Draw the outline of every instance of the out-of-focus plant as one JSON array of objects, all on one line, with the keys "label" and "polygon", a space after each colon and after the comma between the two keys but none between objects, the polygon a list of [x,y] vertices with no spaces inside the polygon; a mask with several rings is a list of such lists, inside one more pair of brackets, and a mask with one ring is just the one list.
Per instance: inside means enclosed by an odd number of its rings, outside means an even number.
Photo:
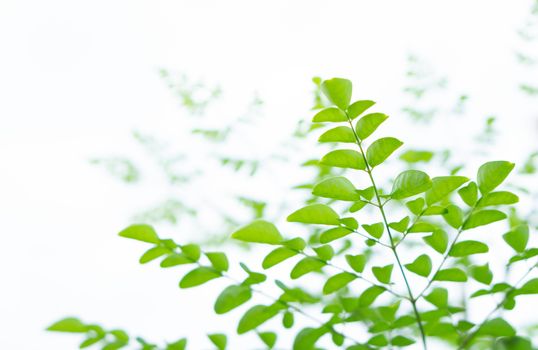
[{"label": "out-of-focus plant", "polygon": [[[481,164],[473,179],[460,175],[428,176],[418,165],[434,156],[427,152],[403,153],[416,167],[395,173],[387,172],[385,164],[404,144],[395,137],[382,137],[372,141],[374,133],[388,119],[384,113],[368,112],[375,104],[369,100],[352,101],[351,81],[335,78],[321,82],[320,87],[332,105],[315,113],[313,122],[322,126],[319,143],[333,146],[319,161],[323,166],[340,169],[343,175],[325,178],[310,188],[317,201],[291,212],[280,228],[261,217],[236,230],[230,237],[247,244],[258,244],[268,247],[264,259],[252,255],[248,265],[261,264],[262,271],[239,262],[244,277],[232,276],[228,254],[222,251],[209,251],[197,244],[179,244],[173,240],[160,237],[152,226],[144,224],[130,225],[118,235],[140,241],[151,245],[139,260],[144,263],[159,259],[162,268],[181,266],[190,267],[179,282],[179,288],[195,288],[220,278],[230,283],[215,300],[214,309],[217,314],[227,313],[249,302],[258,294],[272,300],[241,310],[236,333],[256,332],[265,347],[304,350],[334,347],[355,350],[407,347],[413,344],[422,349],[434,349],[441,341],[457,349],[507,349],[532,350],[531,329],[516,329],[503,314],[525,306],[525,298],[538,295],[538,278],[536,274],[538,250],[533,244],[534,229],[511,208],[520,200],[516,194],[500,187],[515,167],[512,162],[495,160]],[[111,331],[68,317],[52,325],[48,330],[84,334],[83,348],[96,343],[106,350],[123,348],[181,350],[187,347],[187,339],[159,346],[140,339],[135,344],[124,331]],[[209,341],[218,349],[235,348],[228,344],[228,335],[209,332]],[[505,258],[510,274],[495,273],[490,267]],[[484,316],[475,314],[475,304],[484,305],[489,299],[491,304]],[[285,331],[295,335],[292,343],[283,343],[279,338]],[[269,275],[277,264],[288,274]],[[280,293],[271,296],[269,283],[276,285]],[[457,284],[465,287],[461,297]],[[495,254],[489,249],[495,244]]]}]

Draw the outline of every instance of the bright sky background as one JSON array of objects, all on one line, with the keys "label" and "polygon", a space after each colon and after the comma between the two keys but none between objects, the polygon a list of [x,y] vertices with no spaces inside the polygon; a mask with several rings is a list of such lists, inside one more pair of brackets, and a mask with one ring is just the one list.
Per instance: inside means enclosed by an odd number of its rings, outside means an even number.
[{"label": "bright sky background", "polygon": [[[522,44],[515,33],[529,14],[530,1],[251,1],[146,1],[4,0],[0,2],[0,213],[2,228],[0,250],[0,343],[5,349],[74,349],[80,338],[44,333],[43,329],[54,320],[72,314],[90,322],[102,322],[108,327],[121,327],[156,341],[169,340],[185,335],[193,335],[193,349],[207,348],[203,333],[232,328],[239,314],[218,318],[210,312],[215,291],[210,288],[181,291],[176,287],[179,273],[136,264],[141,246],[123,241],[116,234],[143,203],[160,196],[149,189],[137,193],[88,164],[89,157],[136,151],[129,132],[137,127],[163,135],[173,135],[169,125],[181,127],[182,109],[156,73],[161,66],[222,87],[226,114],[243,108],[256,91],[264,101],[263,132],[254,135],[261,153],[276,146],[300,118],[308,117],[311,100],[311,76],[345,76],[355,83],[355,98],[379,100],[380,109],[393,117],[391,130],[409,144],[435,148],[451,147],[466,156],[470,141],[481,129],[486,115],[498,115],[499,140],[494,156],[521,162],[538,143],[538,100],[523,96],[516,88],[522,78],[537,82],[537,72],[521,70],[513,54]],[[402,91],[407,55],[413,52],[429,63],[437,74],[448,77],[453,98],[464,92],[471,97],[467,117],[446,117],[431,126],[416,126],[399,111],[406,100]],[[220,184],[218,172],[212,180],[217,188]],[[296,164],[289,164],[291,178]],[[469,159],[475,165],[481,157]],[[239,141],[237,152],[244,152]]]}]

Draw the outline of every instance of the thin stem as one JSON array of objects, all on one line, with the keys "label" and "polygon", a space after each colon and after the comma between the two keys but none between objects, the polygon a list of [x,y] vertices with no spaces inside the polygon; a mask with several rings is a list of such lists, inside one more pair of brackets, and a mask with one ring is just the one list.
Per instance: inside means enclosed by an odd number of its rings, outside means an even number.
[{"label": "thin stem", "polygon": [[470,341],[474,339],[477,334],[482,326],[488,321],[495,312],[503,306],[509,296],[518,286],[531,272],[534,268],[538,267],[538,262],[531,266],[521,278],[506,292],[504,297],[485,318],[482,322],[474,326],[471,332],[465,337],[460,345],[459,344],[458,350],[466,348]]},{"label": "thin stem", "polygon": [[399,256],[396,249],[393,238],[383,205],[381,202],[381,197],[372,174],[372,170],[368,162],[360,140],[354,128],[351,120],[346,113],[350,127],[353,132],[356,142],[359,148],[366,166],[366,170],[370,179],[382,218],[390,240],[390,247],[394,255],[400,271],[405,283],[409,297],[408,299],[412,306],[416,319],[422,340],[423,348],[427,350],[427,345],[425,333],[422,322],[421,317],[416,304],[416,300],[414,297],[408,280]]}]

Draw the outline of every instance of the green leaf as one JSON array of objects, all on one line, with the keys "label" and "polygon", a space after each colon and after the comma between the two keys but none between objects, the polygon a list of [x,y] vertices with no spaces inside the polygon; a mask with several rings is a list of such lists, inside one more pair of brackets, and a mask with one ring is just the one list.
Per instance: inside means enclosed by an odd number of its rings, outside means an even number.
[{"label": "green leaf", "polygon": [[174,266],[193,263],[195,262],[186,256],[187,255],[182,254],[175,253],[168,255],[166,258],[161,261],[160,266],[164,268],[172,267]]},{"label": "green leaf", "polygon": [[363,113],[375,104],[375,102],[370,100],[360,100],[353,103],[348,107],[347,112],[348,115],[350,119],[354,119]]},{"label": "green leaf", "polygon": [[277,337],[277,335],[273,332],[260,332],[262,333],[258,333],[258,335],[260,338],[269,349],[272,349],[276,343]]},{"label": "green leaf", "polygon": [[372,237],[379,239],[382,235],[384,231],[384,224],[381,222],[377,223],[375,223],[370,225],[366,224],[362,225],[363,229],[367,231]]},{"label": "green leaf", "polygon": [[327,80],[323,81],[321,85],[321,90],[329,100],[331,102],[342,110],[346,110],[348,107],[351,99],[352,91],[352,84],[349,80],[341,78],[334,78]]},{"label": "green leaf", "polygon": [[519,295],[523,295],[538,294],[538,278],[534,278],[526,282],[523,286],[518,289],[517,294]]},{"label": "green leaf", "polygon": [[341,109],[333,107],[329,107],[324,109],[319,112],[313,117],[312,122],[341,122],[348,121],[348,119],[345,113]]},{"label": "green leaf", "polygon": [[444,288],[434,288],[430,294],[424,297],[426,301],[430,302],[432,304],[438,308],[441,309],[446,308],[448,305],[448,291]]},{"label": "green leaf", "polygon": [[306,243],[303,238],[297,237],[283,242],[282,241],[282,245],[286,247],[294,250],[301,251],[306,247]]},{"label": "green leaf", "polygon": [[267,269],[278,264],[283,261],[298,254],[297,252],[286,247],[278,247],[269,253],[265,258],[262,263],[262,268]]},{"label": "green leaf", "polygon": [[[172,343],[168,343],[166,349],[167,350],[185,350],[187,345],[187,338],[183,338],[179,340]],[[119,348],[114,345],[110,348],[106,346],[101,349],[102,350],[115,350]],[[122,347],[126,345],[127,344],[124,345],[120,344],[120,347]],[[109,346],[115,343],[112,343],[107,346]]]},{"label": "green leaf", "polygon": [[391,197],[394,199],[402,199],[406,198],[422,193],[426,191],[432,186],[432,182],[427,174],[421,171],[415,170],[408,170],[399,174],[394,181],[391,193]]},{"label": "green leaf", "polygon": [[410,211],[414,214],[418,216],[421,212],[422,213],[424,207],[425,201],[422,197],[419,197],[414,200],[410,201],[407,202],[406,205]]},{"label": "green leaf", "polygon": [[448,224],[454,228],[459,228],[463,224],[464,216],[463,211],[457,206],[453,204],[451,204],[446,207],[446,213],[443,214],[443,217]]},{"label": "green leaf", "polygon": [[466,230],[482,226],[505,219],[507,217],[504,213],[497,210],[480,210],[482,211],[473,212],[469,218],[463,226],[463,229]]},{"label": "green leaf", "polygon": [[322,245],[313,249],[318,257],[323,260],[326,261],[331,260],[334,255],[334,249],[329,245]]},{"label": "green leaf", "polygon": [[221,277],[221,273],[212,268],[202,266],[192,270],[185,275],[181,280],[179,284],[179,287],[184,289],[193,287],[198,286],[216,278]]},{"label": "green leaf", "polygon": [[207,256],[213,267],[215,269],[219,271],[227,271],[229,267],[229,263],[226,255],[222,252],[208,252],[204,254]]},{"label": "green leaf", "polygon": [[393,222],[389,224],[389,227],[399,232],[404,232],[406,231],[410,221],[410,219],[408,215],[401,220],[397,222]]},{"label": "green leaf", "polygon": [[356,130],[357,134],[361,140],[365,139],[369,136],[389,117],[384,114],[380,113],[374,113],[363,116],[361,119],[360,118],[357,122],[355,130]]},{"label": "green leaf", "polygon": [[391,279],[391,276],[393,268],[393,264],[392,264],[381,267],[372,267],[372,271],[374,275],[378,281],[385,284],[389,284]]},{"label": "green leaf", "polygon": [[166,248],[160,246],[156,246],[156,247],[151,248],[144,253],[139,260],[140,263],[143,264],[147,263],[156,259],[166,254],[170,253],[170,250]]},{"label": "green leaf", "polygon": [[87,332],[89,328],[83,323],[79,319],[75,318],[69,317],[56,322],[47,328],[48,331],[62,332],[77,333],[83,333]]},{"label": "green leaf", "polygon": [[408,233],[414,233],[429,232],[433,232],[438,229],[438,226],[432,223],[425,221],[418,221],[409,228]]},{"label": "green leaf", "polygon": [[469,241],[464,241],[456,243],[449,252],[449,255],[453,257],[462,257],[475,254],[479,254],[488,252],[489,250],[488,246],[484,243],[477,241],[471,240],[467,240]]},{"label": "green leaf", "polygon": [[432,185],[430,189],[426,192],[426,203],[429,205],[433,204],[441,200],[447,196],[458,188],[470,179],[462,176],[443,176],[441,177],[436,177],[432,178]]},{"label": "green leaf", "polygon": [[484,264],[486,265],[477,266],[473,266],[471,269],[471,277],[477,281],[484,284],[488,285],[492,282],[493,276],[488,264]]},{"label": "green leaf", "polygon": [[224,334],[209,334],[208,337],[212,343],[216,346],[218,350],[225,350],[227,345],[227,336]]},{"label": "green leaf", "polygon": [[387,339],[385,335],[381,334],[379,334],[370,338],[367,343],[374,346],[379,347],[385,347],[389,344]]},{"label": "green leaf", "polygon": [[322,181],[314,186],[312,194],[320,197],[336,199],[346,201],[356,201],[360,199],[360,195],[357,193],[356,189],[353,185],[347,178],[343,177],[334,177]]},{"label": "green leaf", "polygon": [[458,268],[449,268],[442,270],[438,271],[436,275],[434,276],[433,280],[440,281],[462,282],[463,282],[467,281],[467,277],[465,273],[465,272]]},{"label": "green leaf", "polygon": [[321,233],[320,238],[320,243],[325,244],[341,238],[346,236],[353,232],[353,231],[347,228],[343,227],[336,227],[325,231]]},{"label": "green leaf", "polygon": [[269,306],[261,305],[257,305],[250,308],[242,317],[239,322],[237,330],[237,334],[243,334],[251,330],[256,328],[278,314],[279,308],[274,305]]},{"label": "green leaf", "polygon": [[427,277],[430,273],[432,268],[432,264],[431,260],[429,256],[425,254],[423,254],[418,257],[411,263],[410,264],[406,264],[405,267],[410,271],[423,277]]},{"label": "green leaf", "polygon": [[348,264],[353,270],[359,273],[362,273],[364,269],[366,262],[366,256],[361,254],[362,255],[346,255],[345,257]]},{"label": "green leaf", "polygon": [[355,135],[350,127],[344,126],[340,126],[333,128],[326,131],[319,137],[318,142],[334,142],[351,143],[355,143],[356,141]]},{"label": "green leaf", "polygon": [[515,329],[506,321],[502,318],[495,318],[485,322],[480,328],[476,334],[480,336],[507,337],[514,336],[516,333]]},{"label": "green leaf", "polygon": [[293,350],[315,350],[316,348],[315,346],[317,342],[322,336],[328,332],[328,327],[312,328],[308,327],[301,330],[296,336],[293,345]]},{"label": "green leaf", "polygon": [[218,297],[214,305],[214,309],[217,314],[222,314],[226,313],[243,304],[251,298],[252,294],[251,290],[248,286],[240,285],[230,285],[223,290]]},{"label": "green leaf", "polygon": [[323,288],[323,293],[327,295],[337,291],[344,287],[351,282],[357,278],[355,275],[347,272],[342,272],[331,277],[327,280]]},{"label": "green leaf", "polygon": [[286,311],[283,316],[282,321],[284,328],[288,329],[294,326],[294,315],[292,312],[288,311]]},{"label": "green leaf", "polygon": [[304,275],[314,271],[318,271],[327,264],[323,261],[312,257],[305,257],[297,263],[291,271],[290,275],[292,279],[296,279]]},{"label": "green leaf", "polygon": [[236,231],[232,234],[232,238],[246,242],[258,243],[273,244],[279,244],[283,239],[281,235],[275,225],[265,220],[258,219],[247,225],[242,227]]},{"label": "green leaf", "polygon": [[433,152],[427,151],[409,150],[401,154],[399,158],[404,161],[408,163],[427,162],[431,160],[433,156]]},{"label": "green leaf", "polygon": [[471,207],[475,205],[477,201],[478,197],[478,188],[475,182],[470,182],[468,185],[463,187],[458,190],[458,193],[462,199],[467,205]]},{"label": "green leaf", "polygon": [[193,261],[195,262],[198,261],[201,255],[201,250],[199,245],[195,244],[186,244],[188,245],[181,246],[181,251],[182,249],[183,254]]},{"label": "green leaf", "polygon": [[377,140],[372,143],[367,149],[366,156],[368,163],[372,168],[384,162],[394,151],[400,147],[404,143],[393,137],[386,137]]},{"label": "green leaf", "polygon": [[411,339],[404,336],[398,335],[391,339],[391,344],[394,346],[403,347],[411,345],[415,343],[415,341]]},{"label": "green leaf", "polygon": [[517,336],[512,337],[506,337],[498,339],[494,346],[493,350],[533,350],[532,342],[529,339]]},{"label": "green leaf", "polygon": [[121,231],[118,236],[137,240],[149,243],[159,244],[160,240],[158,236],[153,227],[148,225],[142,224],[134,224]]},{"label": "green leaf", "polygon": [[371,305],[380,295],[386,291],[386,289],[380,286],[372,286],[367,289],[360,295],[359,300],[358,302],[360,307],[367,307]]},{"label": "green leaf", "polygon": [[517,203],[519,201],[519,197],[511,192],[505,191],[499,191],[495,192],[491,192],[486,194],[482,197],[478,203],[478,207],[494,206],[499,205],[508,205]]},{"label": "green leaf", "polygon": [[338,167],[343,168],[348,168],[360,170],[365,170],[366,166],[363,156],[358,152],[354,150],[344,149],[340,150],[336,150],[332,151],[327,154],[321,159],[320,164],[328,166]]},{"label": "green leaf", "polygon": [[512,170],[516,164],[506,161],[492,161],[484,164],[479,168],[477,176],[478,187],[483,195],[492,191],[502,183]]},{"label": "green leaf", "polygon": [[302,208],[289,215],[287,218],[287,221],[292,222],[297,222],[310,224],[339,225],[339,216],[333,209],[326,205],[322,204],[313,204]]},{"label": "green leaf", "polygon": [[522,224],[515,227],[510,231],[504,234],[503,237],[504,241],[517,252],[520,253],[524,252],[527,246],[529,239],[529,229],[528,225]]}]

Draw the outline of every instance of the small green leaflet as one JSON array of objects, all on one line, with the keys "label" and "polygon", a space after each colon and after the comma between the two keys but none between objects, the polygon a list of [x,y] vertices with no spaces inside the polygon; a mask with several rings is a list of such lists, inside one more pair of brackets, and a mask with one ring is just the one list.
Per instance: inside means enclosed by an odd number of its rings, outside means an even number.
[{"label": "small green leaflet", "polygon": [[329,107],[324,109],[319,112],[313,117],[312,122],[340,122],[347,121],[348,119],[346,115],[341,109],[333,107]]},{"label": "small green leaflet", "polygon": [[473,266],[471,269],[471,277],[477,281],[484,284],[488,285],[492,282],[493,276],[488,264],[484,264],[486,265],[477,266]]},{"label": "small green leaflet", "polygon": [[278,314],[280,308],[274,304],[270,306],[261,305],[257,305],[250,308],[243,316],[240,320],[237,329],[237,334],[243,334],[251,330],[256,328],[265,322]]},{"label": "small green leaflet", "polygon": [[278,264],[283,261],[298,254],[297,252],[288,248],[284,247],[278,247],[269,253],[265,258],[262,263],[262,268],[267,269],[273,266]]},{"label": "small green leaflet", "polygon": [[336,227],[325,231],[321,233],[320,238],[320,243],[325,244],[341,238],[346,236],[353,232],[353,231],[347,228],[343,227]]},{"label": "small green leaflet", "polygon": [[331,260],[334,255],[334,249],[329,245],[324,245],[317,247],[313,248],[313,249],[318,257],[323,260],[326,261]]},{"label": "small green leaflet", "polygon": [[448,306],[448,291],[444,288],[439,288],[441,287],[437,288],[434,288],[430,294],[424,297],[426,301],[430,302],[432,304],[440,309],[445,308]]},{"label": "small green leaflet", "polygon": [[335,150],[328,153],[321,159],[320,164],[324,165],[343,168],[348,168],[360,170],[365,170],[366,166],[363,156],[358,152],[354,150],[344,149],[340,150]]},{"label": "small green leaflet", "polygon": [[276,333],[272,332],[262,332],[258,333],[258,335],[260,338],[269,349],[272,349],[276,343],[277,337]]},{"label": "small green leaflet", "polygon": [[432,264],[431,260],[428,255],[424,254],[423,254],[418,257],[411,263],[405,265],[406,269],[407,269],[412,272],[423,277],[427,277],[430,273],[432,268]]},{"label": "small green leaflet", "polygon": [[372,167],[379,165],[385,161],[391,154],[404,143],[393,137],[386,137],[377,140],[372,143],[368,148],[366,153],[366,157],[369,165]]},{"label": "small green leaflet", "polygon": [[161,241],[152,226],[143,224],[134,224],[121,231],[118,236],[137,240],[145,242],[157,244]]},{"label": "small green leaflet", "polygon": [[517,294],[519,295],[523,295],[538,294],[538,278],[535,278],[528,281],[521,287],[517,290]]},{"label": "small green leaflet", "polygon": [[222,252],[206,252],[205,254],[210,261],[213,268],[219,271],[227,271],[229,267],[229,263],[226,255]]},{"label": "small green leaflet", "polygon": [[367,231],[372,237],[379,239],[382,235],[384,231],[384,224],[381,222],[373,224],[370,225],[366,224],[362,225],[363,229]]},{"label": "small green leaflet", "polygon": [[362,307],[367,307],[371,305],[380,295],[386,291],[386,289],[380,286],[372,286],[367,289],[360,295],[358,304]]},{"label": "small green leaflet", "polygon": [[404,161],[408,163],[429,162],[432,158],[434,154],[433,153],[429,151],[409,150],[401,154],[399,158]]},{"label": "small green leaflet", "polygon": [[156,259],[166,254],[170,253],[170,250],[167,248],[159,246],[158,246],[151,248],[144,253],[139,260],[140,263],[143,264],[147,263]]},{"label": "small green leaflet", "polygon": [[344,287],[351,282],[357,278],[355,275],[347,272],[343,272],[328,278],[323,288],[323,294],[330,294]]},{"label": "small green leaflet", "polygon": [[323,81],[321,85],[321,90],[325,95],[331,102],[342,110],[346,110],[348,107],[351,99],[352,91],[352,85],[351,81],[341,78],[334,78]]},{"label": "small green leaflet", "polygon": [[301,330],[296,336],[293,345],[293,350],[312,350],[316,348],[315,345],[320,338],[329,331],[328,327],[312,328],[308,327]]},{"label": "small green leaflet", "polygon": [[458,268],[446,268],[448,269],[441,270],[436,273],[433,279],[433,280],[440,281],[463,282],[467,281],[467,276],[464,271]]},{"label": "small green leaflet", "polygon": [[184,288],[182,289],[198,286],[205,283],[210,280],[211,280],[222,276],[219,272],[212,268],[202,266],[192,270],[185,275],[181,280],[179,284],[180,288]]},{"label": "small green leaflet", "polygon": [[335,177],[324,180],[314,186],[312,194],[316,196],[341,200],[346,201],[356,201],[360,199],[360,195],[358,194],[356,189],[353,185],[347,178],[339,176],[340,177]]},{"label": "small green leaflet", "polygon": [[480,328],[477,333],[479,335],[485,336],[502,337],[506,336],[507,337],[514,336],[516,333],[515,329],[506,321],[502,318],[495,318],[485,322]]},{"label": "small green leaflet", "polygon": [[519,197],[511,192],[505,191],[499,191],[495,192],[491,192],[484,195],[480,200],[477,205],[479,207],[493,206],[500,205],[508,205],[517,203],[519,201]]},{"label": "small green leaflet", "polygon": [[355,135],[350,127],[344,126],[339,126],[328,130],[321,135],[318,140],[320,142],[332,142],[351,143],[355,143],[356,141]]},{"label": "small green leaflet", "polygon": [[497,210],[483,210],[472,213],[468,220],[464,223],[463,229],[466,230],[490,224],[491,223],[505,219],[507,217],[504,213]]},{"label": "small green leaflet", "polygon": [[194,261],[192,260],[184,254],[180,254],[175,253],[168,255],[166,258],[161,261],[160,266],[164,268],[172,267],[174,266],[194,263]]},{"label": "small green leaflet", "polygon": [[318,271],[327,264],[323,261],[312,257],[305,257],[296,264],[290,274],[291,279],[296,279],[304,275],[314,271]]},{"label": "small green leaflet", "polygon": [[463,224],[464,216],[463,211],[457,206],[453,204],[451,204],[446,207],[446,213],[443,214],[443,217],[448,224],[454,228],[458,228]]},{"label": "small green leaflet", "polygon": [[394,199],[402,199],[406,198],[422,193],[426,191],[431,187],[432,183],[428,175],[422,171],[414,170],[408,170],[399,174],[394,181],[391,193],[391,197]]},{"label": "small green leaflet", "polygon": [[464,241],[456,243],[449,252],[449,255],[453,257],[462,257],[475,254],[479,254],[488,252],[489,250],[488,246],[484,243],[478,241],[468,240],[469,241]]},{"label": "small green leaflet", "polygon": [[77,318],[68,317],[70,318],[65,318],[53,324],[46,329],[49,331],[63,332],[76,333],[84,333],[88,331],[88,327]]},{"label": "small green leaflet", "polygon": [[433,204],[441,200],[447,196],[458,188],[470,179],[462,176],[442,176],[432,178],[432,185],[430,189],[426,192],[426,203],[429,205]]},{"label": "small green leaflet", "polygon": [[311,224],[338,225],[339,225],[339,216],[333,209],[326,205],[322,204],[313,204],[302,208],[289,215],[287,218],[287,221],[292,222],[297,222]]},{"label": "small green leaflet", "polygon": [[425,201],[422,197],[419,197],[414,200],[410,201],[409,200],[406,204],[407,208],[414,214],[418,216],[421,212],[422,213],[424,207]]},{"label": "small green leaflet", "polygon": [[257,219],[251,223],[239,229],[232,234],[232,238],[243,241],[248,242],[257,243],[274,244],[278,244],[282,242],[282,237],[275,225],[265,220]]},{"label": "small green leaflet", "polygon": [[360,100],[351,104],[347,109],[347,113],[350,119],[354,119],[363,113],[375,104],[375,102],[370,100]]},{"label": "small green leaflet", "polygon": [[362,140],[366,139],[369,136],[389,117],[384,114],[380,113],[372,113],[362,117],[357,121],[355,130],[359,138]]},{"label": "small green leaflet", "polygon": [[359,273],[362,273],[366,264],[366,256],[361,254],[359,255],[346,255],[345,257],[348,264],[353,270]]},{"label": "small green leaflet", "polygon": [[475,182],[470,182],[468,185],[463,187],[458,190],[458,193],[462,199],[467,205],[471,207],[474,206],[478,198],[478,188]]},{"label": "small green leaflet", "polygon": [[506,161],[493,161],[484,164],[479,168],[477,176],[478,187],[483,195],[492,191],[502,183],[512,170],[516,164]]},{"label": "small green leaflet", "polygon": [[528,225],[522,224],[513,228],[508,232],[503,235],[504,241],[517,252],[520,253],[524,252],[527,246],[529,239],[529,229]]},{"label": "small green leaflet", "polygon": [[392,264],[381,267],[372,267],[372,271],[374,275],[378,281],[385,284],[389,284],[391,279],[391,276],[393,268],[393,264]]},{"label": "small green leaflet", "polygon": [[218,297],[214,305],[214,309],[217,314],[224,314],[241,305],[248,301],[252,295],[251,289],[247,286],[241,285],[230,285],[224,289]]},{"label": "small green leaflet", "polygon": [[218,350],[225,350],[227,345],[227,336],[223,334],[209,334],[208,337],[212,343],[216,346]]}]

